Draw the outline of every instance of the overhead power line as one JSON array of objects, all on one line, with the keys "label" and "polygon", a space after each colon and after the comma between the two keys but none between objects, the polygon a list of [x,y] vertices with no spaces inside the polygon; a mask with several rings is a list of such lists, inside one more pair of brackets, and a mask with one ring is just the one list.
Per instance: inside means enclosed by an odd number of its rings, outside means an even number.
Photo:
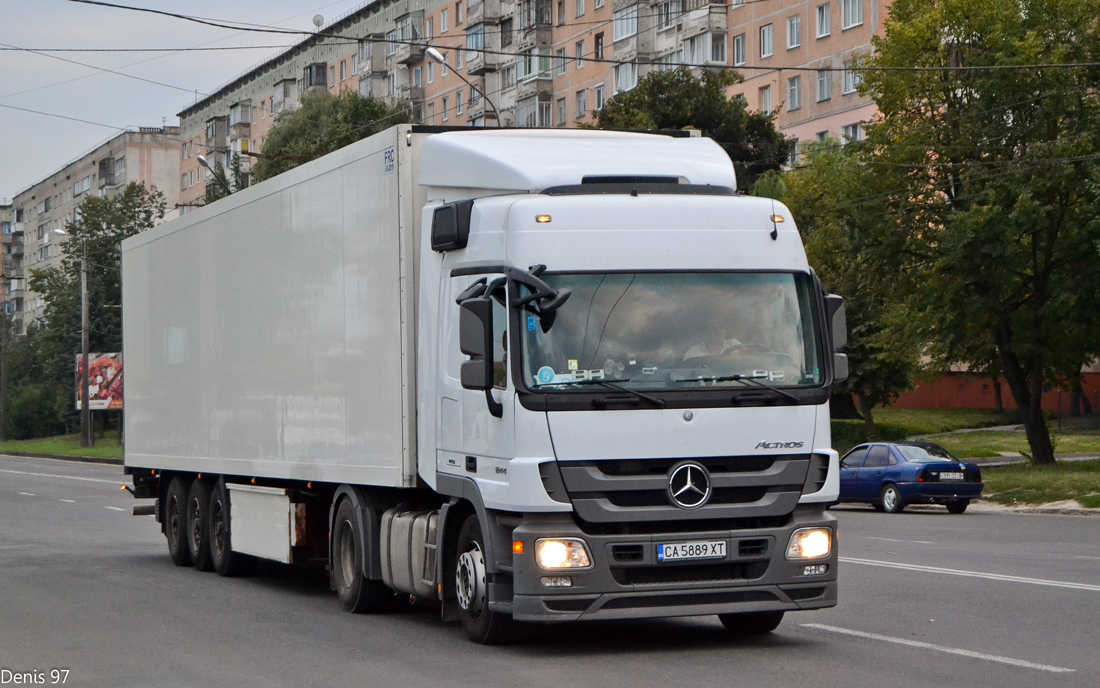
[{"label": "overhead power line", "polygon": [[180,87],[170,84],[133,75],[111,69],[85,63],[31,49],[22,48],[1,42],[0,46],[10,49],[27,52],[76,65],[101,71],[144,82],[190,93],[194,90]]},{"label": "overhead power line", "polygon": [[9,105],[0,103],[0,107],[30,113],[58,118],[78,122],[94,125],[107,128],[114,130],[121,130],[127,128],[68,116]]},{"label": "overhead power line", "polygon": [[[0,44],[0,51],[22,51],[42,53],[53,53],[57,52],[64,53],[118,53],[141,52],[189,52],[212,51],[232,51],[262,49],[280,49],[289,47],[285,45],[230,46],[214,47],[168,48],[23,48]],[[359,41],[349,40],[348,44],[354,44]]]}]

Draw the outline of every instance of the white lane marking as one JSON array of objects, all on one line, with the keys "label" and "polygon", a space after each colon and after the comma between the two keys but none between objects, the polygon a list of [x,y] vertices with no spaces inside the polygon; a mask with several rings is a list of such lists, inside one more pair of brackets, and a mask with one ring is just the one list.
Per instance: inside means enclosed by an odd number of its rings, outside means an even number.
[{"label": "white lane marking", "polygon": [[1079,555],[1075,555],[1075,558],[1093,560],[1100,560],[1100,557],[1089,556]]},{"label": "white lane marking", "polygon": [[868,536],[867,535],[867,539],[878,540],[883,541],[905,543],[930,544],[936,544],[933,542],[927,541],[911,540],[907,540],[887,538]]},{"label": "white lane marking", "polygon": [[30,496],[32,497],[37,495],[33,493],[22,492],[17,493],[22,496]]},{"label": "white lane marking", "polygon": [[118,511],[127,511],[123,508],[122,508],[111,506],[105,506],[104,508],[106,509]]},{"label": "white lane marking", "polygon": [[33,472],[29,472],[6,469],[0,469],[0,473],[7,473],[40,477],[49,477],[91,482],[96,482],[120,485],[122,484],[122,480],[112,480],[53,474],[45,474]]},{"label": "white lane marking", "polygon": [[65,499],[59,499],[58,501],[64,502],[67,503],[75,503],[75,500]]},{"label": "white lane marking", "polygon": [[906,639],[859,631],[822,624],[809,623],[801,625],[804,627],[857,637],[947,653],[966,657],[1055,673],[1064,673],[1075,672],[1075,669],[1036,663],[1013,658],[989,654]]},{"label": "white lane marking", "polygon": [[1049,580],[1007,575],[910,564],[844,557],[839,557],[840,562],[900,569],[980,578],[1003,581],[1024,583],[1047,586],[1100,592],[1100,585]]}]

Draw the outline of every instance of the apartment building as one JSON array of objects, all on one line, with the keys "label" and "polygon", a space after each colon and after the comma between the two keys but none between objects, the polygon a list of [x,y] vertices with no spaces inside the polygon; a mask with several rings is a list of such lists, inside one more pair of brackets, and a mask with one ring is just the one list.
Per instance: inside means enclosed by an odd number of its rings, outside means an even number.
[{"label": "apartment building", "polygon": [[110,197],[127,184],[135,181],[147,186],[154,186],[164,193],[169,209],[174,209],[179,197],[177,178],[179,167],[179,127],[143,127],[117,134],[14,197],[12,205],[10,226],[5,224],[2,235],[2,307],[11,319],[14,334],[22,334],[27,326],[39,318],[45,305],[43,297],[27,289],[27,278],[32,270],[49,268],[59,264],[62,244],[68,239],[53,230],[61,230],[78,216],[80,203],[91,194],[103,197]]},{"label": "apartment building", "polygon": [[[6,276],[13,270],[14,252],[22,257],[23,249],[22,236],[20,236],[17,245],[13,233],[13,205],[5,198],[0,204],[0,256],[2,256],[2,265],[0,265],[0,275]],[[0,322],[0,327],[14,314],[14,303],[9,303],[12,290],[19,285],[6,278],[1,280],[2,290],[0,294],[0,309],[3,313],[4,320]]]},{"label": "apartment building", "polygon": [[[180,112],[181,144],[179,189],[184,206],[200,205],[212,173],[199,164],[198,156],[227,168],[237,153],[246,172],[278,114],[296,107],[299,96],[307,91],[357,89],[361,94],[410,102],[414,120],[433,126],[569,127],[593,123],[593,116],[613,94],[632,89],[647,72],[688,64],[695,70],[736,68],[746,80],[730,88],[729,95],[743,97],[751,109],[774,111],[782,133],[802,141],[818,138],[858,139],[875,110],[872,102],[855,92],[859,82],[850,60],[871,50],[870,40],[885,19],[885,0],[640,0],[375,0],[345,15]],[[433,59],[428,47],[437,50],[443,61]]]}]

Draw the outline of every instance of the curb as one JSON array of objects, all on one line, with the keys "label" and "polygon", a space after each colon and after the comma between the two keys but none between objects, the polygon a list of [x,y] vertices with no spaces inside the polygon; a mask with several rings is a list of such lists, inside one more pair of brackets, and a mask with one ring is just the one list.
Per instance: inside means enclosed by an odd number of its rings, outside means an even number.
[{"label": "curb", "polygon": [[9,452],[0,452],[0,456],[7,456],[27,458],[41,458],[86,463],[91,463],[123,466],[123,460],[119,459],[99,457],[63,455],[7,451]]}]

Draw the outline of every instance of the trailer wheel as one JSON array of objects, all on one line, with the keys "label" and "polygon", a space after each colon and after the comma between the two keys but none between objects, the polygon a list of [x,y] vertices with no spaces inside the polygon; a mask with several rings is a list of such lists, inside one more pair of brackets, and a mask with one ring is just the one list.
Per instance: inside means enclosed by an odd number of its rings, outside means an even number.
[{"label": "trailer wheel", "polygon": [[455,593],[461,613],[461,620],[468,637],[479,644],[493,645],[502,643],[512,630],[512,617],[490,610],[488,604],[487,581],[482,532],[476,515],[470,515],[459,531],[456,550],[455,569]]},{"label": "trailer wheel", "polygon": [[747,635],[766,634],[775,630],[779,625],[784,617],[784,611],[766,611],[759,612],[720,614],[719,619],[728,631],[735,634]]},{"label": "trailer wheel", "polygon": [[209,543],[209,525],[207,516],[211,498],[211,490],[209,481],[197,479],[191,485],[188,496],[186,512],[187,518],[186,540],[189,553],[195,568],[201,571],[209,571],[214,570]]},{"label": "trailer wheel", "polygon": [[188,566],[193,563],[186,542],[187,524],[187,511],[186,506],[188,491],[188,485],[186,479],[182,476],[175,476],[170,483],[165,497],[164,512],[164,528],[171,560],[178,566]]},{"label": "trailer wheel", "polygon": [[346,610],[352,613],[375,613],[383,610],[392,602],[393,592],[381,581],[364,577],[362,567],[363,553],[369,545],[356,514],[355,506],[350,499],[343,499],[337,509],[332,529],[332,581],[341,603]]},{"label": "trailer wheel", "polygon": [[209,525],[208,542],[213,568],[219,575],[228,577],[244,575],[255,565],[256,558],[233,551],[231,538],[230,504],[227,487],[220,481],[212,490],[207,515]]}]

